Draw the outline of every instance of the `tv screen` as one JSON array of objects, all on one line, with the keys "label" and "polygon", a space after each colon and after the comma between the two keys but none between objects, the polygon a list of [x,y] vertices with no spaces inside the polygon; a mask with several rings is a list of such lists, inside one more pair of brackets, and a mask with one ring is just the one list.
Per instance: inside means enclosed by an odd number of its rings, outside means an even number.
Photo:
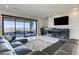
[{"label": "tv screen", "polygon": [[54,25],[68,25],[68,16],[64,16],[62,17],[54,18]]}]

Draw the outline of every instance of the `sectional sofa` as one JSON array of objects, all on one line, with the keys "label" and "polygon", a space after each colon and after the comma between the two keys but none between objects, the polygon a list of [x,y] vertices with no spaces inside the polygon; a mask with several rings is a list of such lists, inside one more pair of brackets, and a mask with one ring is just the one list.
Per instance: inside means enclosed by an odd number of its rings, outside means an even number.
[{"label": "sectional sofa", "polygon": [[41,51],[33,51],[29,49],[23,44],[19,41],[15,41],[11,42],[11,43],[6,40],[3,36],[0,36],[0,55],[77,55],[78,50],[78,46],[79,40],[75,39],[71,39],[65,42],[64,42],[60,40],[54,44],[53,44],[50,46],[49,46]]}]

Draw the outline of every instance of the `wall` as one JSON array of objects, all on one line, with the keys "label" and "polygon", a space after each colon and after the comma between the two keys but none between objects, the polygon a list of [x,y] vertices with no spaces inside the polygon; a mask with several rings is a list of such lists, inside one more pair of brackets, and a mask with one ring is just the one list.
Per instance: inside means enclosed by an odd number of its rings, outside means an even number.
[{"label": "wall", "polygon": [[77,9],[76,11],[72,11],[74,12],[69,13],[70,24],[70,28],[71,30],[70,35],[71,37],[69,38],[74,38],[79,39],[79,11]]},{"label": "wall", "polygon": [[[72,38],[79,39],[79,13],[78,9],[76,9],[71,11],[67,14],[54,16],[48,18],[48,27],[52,27],[53,29],[53,27],[60,28],[69,28],[70,30],[70,38]],[[54,22],[54,18],[57,17],[61,17],[62,16],[69,16],[69,25],[63,25],[65,26],[61,25],[56,25],[55,27]]]},{"label": "wall", "polygon": [[37,31],[38,33],[39,36],[41,34],[40,30],[42,27],[46,27],[48,24],[48,23],[47,19],[41,18],[38,20],[38,27],[37,25],[38,29]]},{"label": "wall", "polygon": [[47,27],[48,25],[48,18],[44,18],[44,27]]}]

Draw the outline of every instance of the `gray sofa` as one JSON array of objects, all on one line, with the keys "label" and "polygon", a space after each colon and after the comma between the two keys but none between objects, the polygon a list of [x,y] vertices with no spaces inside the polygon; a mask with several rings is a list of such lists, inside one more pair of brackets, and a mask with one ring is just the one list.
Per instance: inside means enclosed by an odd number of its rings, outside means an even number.
[{"label": "gray sofa", "polygon": [[55,52],[55,55],[77,55],[78,51],[78,45],[79,41],[75,39],[72,39],[67,42]]},{"label": "gray sofa", "polygon": [[21,42],[17,41],[10,43],[4,38],[5,37],[0,36],[0,55],[25,55],[31,52],[33,52],[25,47],[27,46],[24,46]]},{"label": "gray sofa", "polygon": [[78,51],[78,46],[79,40],[75,39],[71,39],[66,42],[60,41],[59,41],[56,43],[48,47],[41,51],[36,51],[31,53],[31,55],[77,55]]},{"label": "gray sofa", "polygon": [[78,45],[79,41],[76,39],[71,39],[66,42],[61,41],[61,40],[50,46],[49,46],[41,51],[36,51],[32,52],[32,50],[27,49],[27,47],[21,43],[22,42],[17,41],[10,43],[4,38],[5,37],[0,36],[0,55],[76,55],[78,51],[77,52],[78,48]]},{"label": "gray sofa", "polygon": [[15,51],[14,50],[8,41],[6,40],[1,36],[0,37],[0,55],[16,55]]}]

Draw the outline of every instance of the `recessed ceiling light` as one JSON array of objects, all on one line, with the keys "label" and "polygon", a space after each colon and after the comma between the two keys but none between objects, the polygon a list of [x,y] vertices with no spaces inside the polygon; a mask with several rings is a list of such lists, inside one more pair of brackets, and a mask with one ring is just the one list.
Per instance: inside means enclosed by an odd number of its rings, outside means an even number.
[{"label": "recessed ceiling light", "polygon": [[7,8],[10,8],[8,7],[10,6],[6,5]]}]

